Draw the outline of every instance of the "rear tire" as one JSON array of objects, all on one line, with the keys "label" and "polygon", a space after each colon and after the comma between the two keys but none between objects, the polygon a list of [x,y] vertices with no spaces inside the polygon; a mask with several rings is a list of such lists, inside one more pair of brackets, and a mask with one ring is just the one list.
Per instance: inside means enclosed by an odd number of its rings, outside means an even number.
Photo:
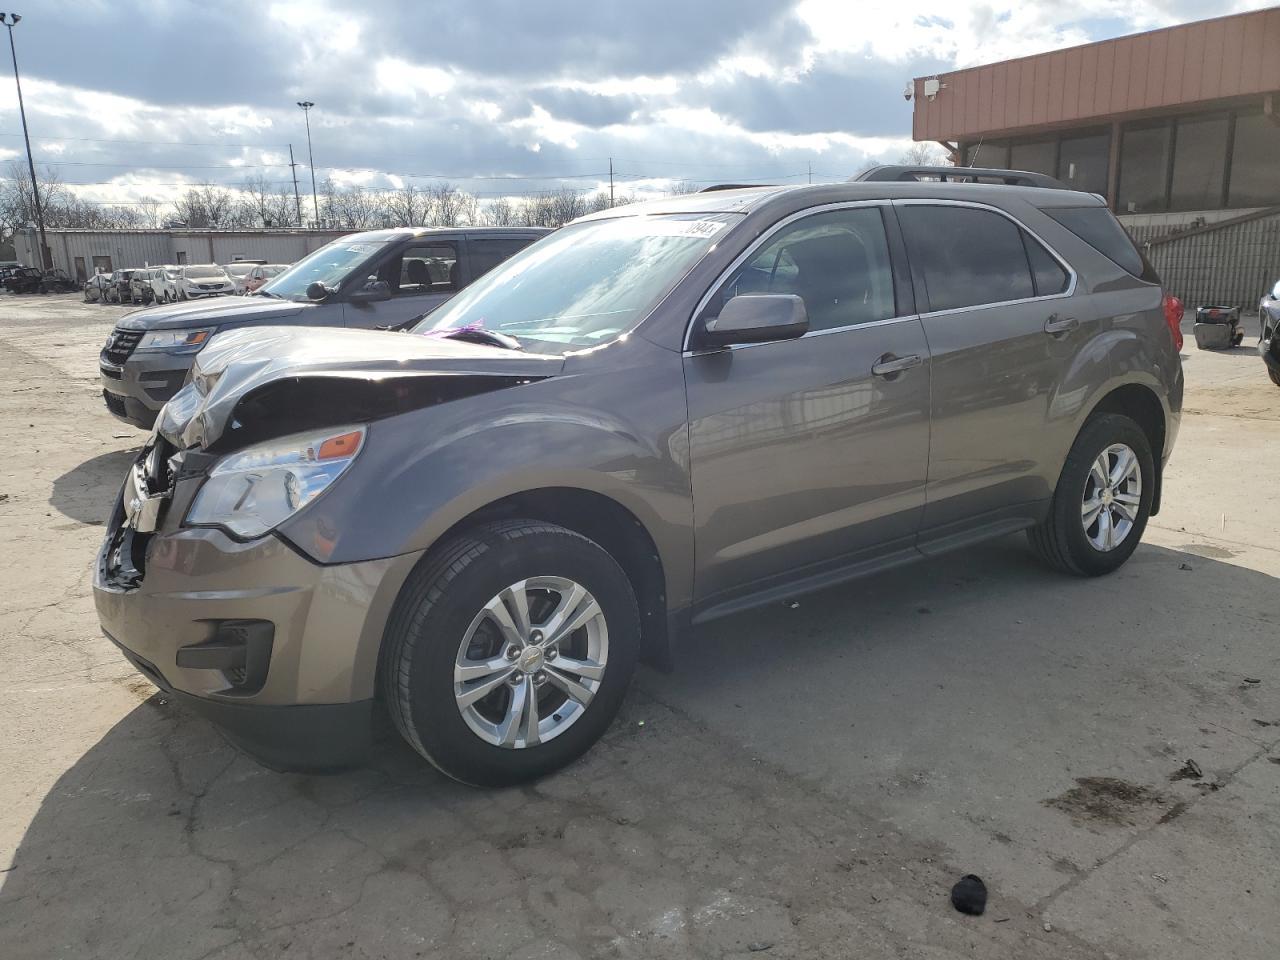
[{"label": "rear tire", "polygon": [[[1125,563],[1138,545],[1149,516],[1155,484],[1154,462],[1147,435],[1135,421],[1121,414],[1107,413],[1092,417],[1081,430],[1065,462],[1045,522],[1027,532],[1032,548],[1046,563],[1063,572],[1081,576],[1099,576],[1112,572]],[[1128,469],[1124,477],[1114,486],[1109,482]],[[1107,464],[1107,481],[1102,480],[1102,463]],[[1132,469],[1128,468],[1130,454],[1133,459]]]},{"label": "rear tire", "polygon": [[[511,520],[480,525],[453,538],[415,570],[401,591],[386,631],[379,682],[393,722],[410,745],[445,774],[469,785],[500,786],[535,779],[565,766],[594,745],[616,715],[633,674],[639,647],[639,619],[633,587],[613,557],[596,543],[568,529],[536,520]],[[590,618],[561,637],[553,627],[562,610],[567,627],[584,615]],[[524,616],[507,599],[523,597]],[[492,691],[475,700],[479,686]]]}]

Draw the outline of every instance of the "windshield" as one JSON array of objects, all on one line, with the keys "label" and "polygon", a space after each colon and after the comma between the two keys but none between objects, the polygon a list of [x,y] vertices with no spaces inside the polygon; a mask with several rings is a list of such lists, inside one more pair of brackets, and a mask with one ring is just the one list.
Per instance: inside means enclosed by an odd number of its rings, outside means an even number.
[{"label": "windshield", "polygon": [[222,269],[216,266],[190,266],[185,269],[185,276],[189,278],[202,279],[208,279],[215,278],[222,279],[225,275]]},{"label": "windshield", "polygon": [[239,278],[243,277],[249,273],[255,265],[246,263],[233,263],[225,268],[227,273],[234,277]]},{"label": "windshield", "polygon": [[261,287],[258,291],[293,300],[307,300],[305,290],[311,283],[319,281],[330,287],[338,287],[354,268],[360,265],[386,246],[391,241],[380,241],[340,239],[320,248],[301,260]]},{"label": "windshield", "polygon": [[659,216],[635,216],[573,224],[531,245],[477,281],[413,328],[414,333],[433,335],[465,327],[477,327],[515,337],[527,351],[556,354],[609,342],[633,327],[683,278],[737,215],[688,214]]}]

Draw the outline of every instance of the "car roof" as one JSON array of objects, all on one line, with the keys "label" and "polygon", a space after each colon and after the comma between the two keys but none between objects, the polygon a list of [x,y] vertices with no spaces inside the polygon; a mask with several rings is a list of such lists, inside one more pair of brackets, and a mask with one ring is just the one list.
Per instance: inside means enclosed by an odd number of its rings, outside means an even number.
[{"label": "car roof", "polygon": [[480,234],[492,234],[540,236],[550,232],[549,228],[517,226],[505,227],[481,226],[462,226],[458,227],[402,227],[356,232],[335,239],[346,241],[385,241],[415,238],[434,235]]},{"label": "car roof", "polygon": [[1106,202],[1097,195],[1070,190],[996,184],[925,181],[859,181],[843,183],[793,186],[734,187],[641,202],[598,212],[580,218],[576,222],[608,219],[613,217],[670,214],[749,213],[783,197],[794,207],[808,197],[816,204],[891,199],[935,199],[964,200],[1000,206],[1002,201],[1016,197],[1038,207],[1102,206]]}]

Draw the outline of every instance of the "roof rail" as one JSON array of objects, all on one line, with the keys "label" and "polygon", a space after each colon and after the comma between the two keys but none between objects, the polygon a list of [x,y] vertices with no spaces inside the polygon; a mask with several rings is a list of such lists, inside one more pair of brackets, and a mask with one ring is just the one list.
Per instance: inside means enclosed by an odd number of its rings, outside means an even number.
[{"label": "roof rail", "polygon": [[881,165],[872,168],[851,178],[849,182],[924,181],[999,183],[1014,186],[1027,186],[1054,189],[1071,189],[1056,178],[1040,173],[1008,169],[946,166]]},{"label": "roof rail", "polygon": [[762,188],[776,186],[776,184],[759,184],[761,183],[749,184],[723,183],[705,187],[698,191],[700,193],[739,189]]}]

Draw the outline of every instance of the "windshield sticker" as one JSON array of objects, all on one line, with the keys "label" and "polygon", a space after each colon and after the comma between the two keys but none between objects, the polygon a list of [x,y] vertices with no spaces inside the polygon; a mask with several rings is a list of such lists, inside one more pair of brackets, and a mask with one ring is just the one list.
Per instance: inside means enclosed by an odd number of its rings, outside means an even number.
[{"label": "windshield sticker", "polygon": [[725,227],[725,223],[714,220],[680,220],[663,217],[636,217],[623,221],[617,221],[624,229],[643,236],[660,237],[683,237],[706,239],[713,237]]}]

